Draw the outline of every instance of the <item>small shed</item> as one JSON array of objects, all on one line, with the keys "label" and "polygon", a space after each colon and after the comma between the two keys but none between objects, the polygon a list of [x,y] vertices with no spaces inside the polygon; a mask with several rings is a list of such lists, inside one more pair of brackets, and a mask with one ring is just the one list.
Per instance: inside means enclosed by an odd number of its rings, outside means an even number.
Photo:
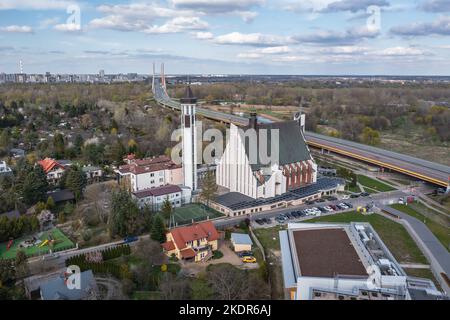
[{"label": "small shed", "polygon": [[231,241],[235,252],[247,251],[251,251],[253,242],[248,234],[235,233],[231,233]]}]

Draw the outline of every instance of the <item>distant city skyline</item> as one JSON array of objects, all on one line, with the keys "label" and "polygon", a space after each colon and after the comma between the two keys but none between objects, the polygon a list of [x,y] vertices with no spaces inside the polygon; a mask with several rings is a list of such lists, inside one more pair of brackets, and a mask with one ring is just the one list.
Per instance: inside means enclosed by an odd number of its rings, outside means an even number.
[{"label": "distant city skyline", "polygon": [[450,0],[264,0],[203,0],[113,1],[100,0],[90,1],[54,0],[1,0],[0,5],[0,73],[19,73],[21,60],[24,73],[97,74],[101,69],[107,74],[129,73],[152,74],[152,62],[165,62],[167,74],[277,74],[316,75],[450,75]]}]

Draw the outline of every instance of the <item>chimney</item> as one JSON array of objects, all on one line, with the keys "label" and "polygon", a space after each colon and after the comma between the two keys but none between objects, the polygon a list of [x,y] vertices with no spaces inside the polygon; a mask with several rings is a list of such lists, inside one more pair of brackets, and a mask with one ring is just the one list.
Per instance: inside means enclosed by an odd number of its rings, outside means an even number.
[{"label": "chimney", "polygon": [[255,129],[257,128],[257,113],[253,112],[250,113],[249,123],[249,127]]}]

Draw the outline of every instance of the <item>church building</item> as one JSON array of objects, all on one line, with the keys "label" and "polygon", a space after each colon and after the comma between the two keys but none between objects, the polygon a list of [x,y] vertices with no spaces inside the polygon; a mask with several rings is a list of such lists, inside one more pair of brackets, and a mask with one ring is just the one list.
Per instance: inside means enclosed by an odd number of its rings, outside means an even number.
[{"label": "church building", "polygon": [[[219,161],[216,172],[216,181],[218,185],[226,188],[231,192],[237,192],[254,199],[274,197],[285,193],[290,190],[312,184],[317,181],[317,166],[311,155],[304,136],[304,128],[305,120],[304,115],[297,114],[293,121],[265,123],[258,123],[256,114],[252,113],[250,118],[249,125],[241,129],[232,124],[230,130],[230,137],[222,157]],[[276,160],[269,163],[262,161],[261,151],[265,151],[268,156],[273,159],[273,152]],[[256,131],[256,141],[252,141],[247,132]]]}]

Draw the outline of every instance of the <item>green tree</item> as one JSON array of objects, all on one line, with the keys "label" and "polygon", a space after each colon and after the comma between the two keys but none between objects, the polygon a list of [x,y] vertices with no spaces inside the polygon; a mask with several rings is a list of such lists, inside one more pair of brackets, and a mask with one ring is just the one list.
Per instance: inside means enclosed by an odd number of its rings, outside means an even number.
[{"label": "green tree", "polygon": [[58,133],[54,136],[53,140],[54,156],[54,157],[58,159],[60,159],[64,157],[65,153],[65,144],[63,135],[59,133]]},{"label": "green tree", "polygon": [[126,189],[121,189],[112,193],[111,200],[111,212],[108,223],[110,232],[112,236],[118,235],[123,237],[134,234],[138,231],[140,227],[138,221],[140,216],[139,209],[135,201],[131,197],[130,193]]},{"label": "green tree", "polygon": [[82,149],[83,143],[83,139],[81,135],[79,134],[75,137],[74,142],[74,148],[77,154],[80,154]]},{"label": "green tree", "polygon": [[213,295],[214,297],[214,292],[206,280],[202,278],[198,278],[198,279],[193,280],[190,285],[191,291],[191,299],[194,300],[207,300],[212,299]]},{"label": "green tree", "polygon": [[21,278],[27,276],[29,273],[29,268],[26,254],[21,250],[19,250],[16,255],[16,257],[14,263],[15,273],[17,278]]},{"label": "green tree", "polygon": [[377,130],[373,130],[373,129],[369,127],[365,127],[363,130],[362,135],[362,139],[364,143],[371,145],[378,145],[380,142],[380,134]]},{"label": "green tree", "polygon": [[21,187],[22,191],[22,196],[25,203],[29,205],[32,205],[40,201],[46,201],[47,197],[48,184],[46,175],[41,166],[40,165],[36,165],[33,170],[29,172],[25,178]]},{"label": "green tree", "polygon": [[8,129],[4,129],[1,134],[0,137],[0,148],[2,148],[7,149],[10,145],[11,141],[11,137],[10,133]]},{"label": "green tree", "polygon": [[163,203],[161,207],[161,212],[163,215],[167,220],[170,219],[173,209],[172,205],[167,196]]},{"label": "green tree", "polygon": [[68,189],[73,192],[77,201],[81,199],[83,194],[83,191],[87,184],[87,179],[86,175],[80,167],[76,165],[73,165],[66,171],[61,179],[61,186]]},{"label": "green tree", "polygon": [[217,194],[218,187],[216,183],[215,175],[214,175],[213,171],[209,170],[207,172],[202,185],[202,190],[200,194],[200,197],[205,201],[208,206],[210,205],[210,202],[214,200]]},{"label": "green tree", "polygon": [[49,211],[50,210],[54,209],[55,205],[54,199],[50,196],[47,198],[46,207]]},{"label": "green tree", "polygon": [[151,235],[150,234],[151,238],[152,239],[161,243],[165,242],[166,240],[164,220],[163,219],[160,215],[156,215],[153,220],[152,224]]}]

